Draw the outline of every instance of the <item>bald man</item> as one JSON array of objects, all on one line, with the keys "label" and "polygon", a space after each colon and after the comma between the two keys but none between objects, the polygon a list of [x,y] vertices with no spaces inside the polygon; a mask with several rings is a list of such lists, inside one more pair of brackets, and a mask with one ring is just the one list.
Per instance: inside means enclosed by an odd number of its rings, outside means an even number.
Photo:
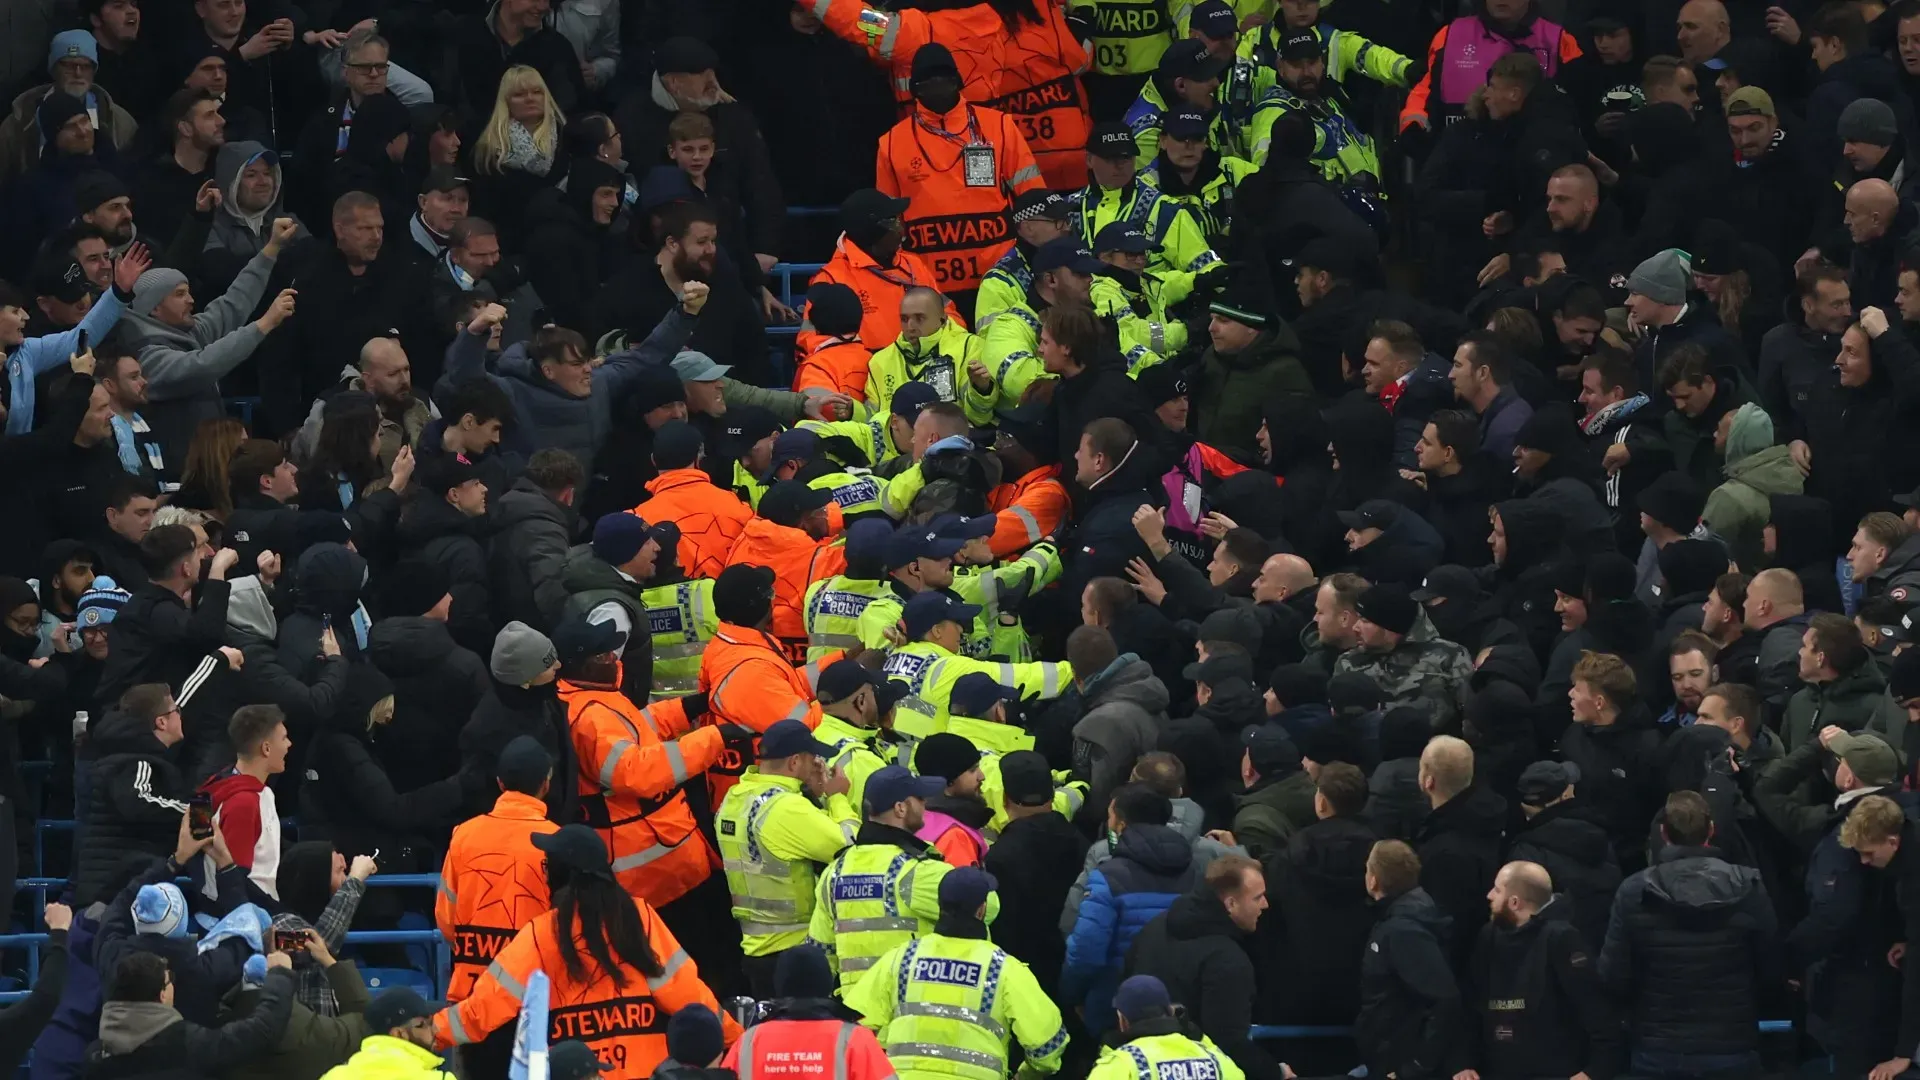
[{"label": "bald man", "polygon": [[1844,220],[1853,243],[1848,266],[1850,291],[1855,312],[1870,307],[1893,310],[1897,307],[1899,269],[1908,245],[1914,239],[1915,223],[1911,214],[1903,215],[1899,195],[1888,181],[1876,178],[1858,181],[1847,190],[1844,203]]},{"label": "bald man", "polygon": [[1742,617],[1750,633],[1759,635],[1758,686],[1771,716],[1781,717],[1788,699],[1803,685],[1798,673],[1798,655],[1809,617],[1805,610],[1803,585],[1795,572],[1785,568],[1771,568],[1758,573],[1749,584]]},{"label": "bald man", "polygon": [[1731,41],[1730,26],[1727,9],[1720,0],[1689,0],[1680,9],[1677,19],[1676,34],[1682,57],[1690,64],[1699,65],[1713,58]]},{"label": "bald man", "polygon": [[1442,911],[1454,919],[1448,954],[1457,967],[1467,959],[1487,915],[1485,898],[1500,864],[1501,837],[1507,814],[1506,800],[1475,781],[1473,750],[1465,741],[1449,735],[1434,736],[1420,755],[1417,782],[1432,808],[1416,844],[1422,867],[1421,883]]},{"label": "bald man", "polygon": [[1618,1049],[1614,1013],[1604,998],[1590,947],[1562,909],[1570,901],[1556,895],[1546,869],[1537,863],[1518,861],[1501,866],[1487,897],[1492,923],[1481,931],[1461,994],[1479,1022],[1468,1042],[1468,1065],[1460,1075],[1465,1080],[1487,1077],[1604,1075]]}]

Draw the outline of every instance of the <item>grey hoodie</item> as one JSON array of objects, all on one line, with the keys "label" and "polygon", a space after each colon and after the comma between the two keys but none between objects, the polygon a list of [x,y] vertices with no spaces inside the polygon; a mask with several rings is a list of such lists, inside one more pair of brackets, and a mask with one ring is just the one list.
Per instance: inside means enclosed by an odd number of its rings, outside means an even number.
[{"label": "grey hoodie", "polygon": [[[223,200],[215,212],[203,251],[223,250],[242,261],[257,255],[271,236],[272,222],[278,217],[290,216],[283,206],[285,193],[281,166],[276,162],[271,167],[274,179],[274,193],[267,206],[257,215],[250,215],[241,210],[238,194],[239,179],[244,168],[257,157],[269,151],[259,142],[241,141],[224,144],[215,157],[214,178]],[[296,231],[295,240],[308,235],[303,224]]]},{"label": "grey hoodie", "polygon": [[168,1027],[185,1020],[172,1006],[154,1002],[107,1001],[102,1005],[99,1026],[100,1043],[109,1056],[125,1055],[138,1049]]},{"label": "grey hoodie", "polygon": [[266,337],[248,318],[263,298],[276,259],[263,251],[250,259],[226,292],[193,316],[189,327],[176,327],[131,310],[124,313],[119,330],[129,348],[135,351],[148,381],[148,406],[143,412],[169,460],[185,461],[189,444],[200,421],[225,415],[218,381],[251,356]]},{"label": "grey hoodie", "polygon": [[1171,696],[1147,663],[1132,653],[1123,653],[1105,670],[1091,675],[1080,682],[1080,694],[1087,708],[1073,730],[1074,770],[1089,779],[1089,804],[1104,813],[1114,789],[1127,780],[1140,756],[1157,748],[1161,732],[1168,723],[1166,709]]}]

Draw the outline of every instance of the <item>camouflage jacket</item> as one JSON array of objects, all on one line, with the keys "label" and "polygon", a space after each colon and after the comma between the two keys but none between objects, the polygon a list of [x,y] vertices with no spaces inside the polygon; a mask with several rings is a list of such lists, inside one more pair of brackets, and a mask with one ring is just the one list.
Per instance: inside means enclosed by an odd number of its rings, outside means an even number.
[{"label": "camouflage jacket", "polygon": [[1341,654],[1331,672],[1335,676],[1351,672],[1371,676],[1382,689],[1389,708],[1403,705],[1419,707],[1427,711],[1436,731],[1458,731],[1473,670],[1471,658],[1463,646],[1440,637],[1423,610],[1411,632],[1392,650],[1379,653],[1356,647]]}]

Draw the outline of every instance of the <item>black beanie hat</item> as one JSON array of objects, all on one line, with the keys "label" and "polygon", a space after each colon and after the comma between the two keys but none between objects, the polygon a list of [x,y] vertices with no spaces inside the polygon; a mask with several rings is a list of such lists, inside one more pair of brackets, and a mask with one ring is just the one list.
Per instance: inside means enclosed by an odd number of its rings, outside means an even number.
[{"label": "black beanie hat", "polygon": [[810,287],[806,295],[808,319],[814,329],[824,334],[841,336],[858,334],[864,315],[859,297],[849,286],[835,282],[821,282]]},{"label": "black beanie hat", "polygon": [[1682,534],[1689,533],[1697,526],[1706,501],[1706,495],[1686,476],[1677,472],[1668,472],[1658,477],[1641,492],[1638,498],[1638,508],[1660,523]]},{"label": "black beanie hat", "polygon": [[57,133],[74,117],[86,112],[86,103],[80,99],[64,93],[56,91],[47,95],[38,107],[36,117],[42,137],[43,153],[52,146]]},{"label": "black beanie hat", "polygon": [[1718,543],[1708,540],[1682,539],[1669,544],[1660,550],[1658,560],[1660,571],[1666,582],[1663,598],[1707,592],[1720,576],[1727,572],[1728,560],[1726,551]]},{"label": "black beanie hat", "polygon": [[1571,452],[1578,446],[1574,419],[1569,409],[1563,404],[1557,402],[1547,404],[1534,411],[1518,430],[1514,440],[1516,446],[1541,451],[1556,456]]}]

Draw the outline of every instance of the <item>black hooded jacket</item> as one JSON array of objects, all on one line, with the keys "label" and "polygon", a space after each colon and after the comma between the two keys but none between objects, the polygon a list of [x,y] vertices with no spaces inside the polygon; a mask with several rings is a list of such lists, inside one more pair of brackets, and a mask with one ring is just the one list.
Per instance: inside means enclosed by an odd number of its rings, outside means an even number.
[{"label": "black hooded jacket", "polygon": [[592,207],[593,193],[601,187],[625,188],[625,178],[612,166],[594,159],[577,159],[570,164],[564,192],[548,186],[534,194],[527,207],[526,261],[530,280],[545,306],[551,320],[563,326],[585,328],[589,326],[589,308],[610,267],[610,226],[595,222]]},{"label": "black hooded jacket", "polygon": [[[489,678],[488,691],[459,735],[462,769],[492,777],[501,751],[518,735],[533,736],[555,760],[554,776],[573,776],[579,767],[570,734],[566,706],[558,699],[557,682],[531,687],[504,684]],[[562,825],[581,820],[576,784],[553,784],[546,799],[549,820]],[[469,813],[483,813],[491,806],[491,799],[482,798],[468,804]]]},{"label": "black hooded jacket", "polygon": [[1324,818],[1297,832],[1264,863],[1270,905],[1260,920],[1250,947],[1262,974],[1257,1019],[1266,1024],[1346,1024],[1359,1011],[1359,972],[1354,960],[1362,951],[1375,921],[1365,887],[1365,863],[1378,835],[1363,817]]},{"label": "black hooded jacket", "polygon": [[1829,503],[1815,496],[1774,494],[1769,497],[1769,522],[1777,538],[1771,565],[1791,569],[1801,581],[1806,610],[1843,611],[1836,572],[1836,559],[1844,545],[1835,545],[1834,514]]},{"label": "black hooded jacket", "polygon": [[1537,657],[1547,656],[1559,626],[1553,587],[1556,561],[1562,557],[1561,543],[1566,524],[1558,509],[1539,499],[1514,499],[1496,503],[1505,538],[1505,558],[1498,565],[1480,570],[1483,581],[1491,585],[1487,606],[1519,628]]},{"label": "black hooded jacket", "polygon": [[1279,502],[1283,534],[1299,553],[1315,566],[1327,565],[1336,552],[1345,550],[1337,524],[1324,510],[1335,478],[1327,451],[1331,439],[1328,425],[1317,405],[1293,395],[1267,403],[1265,413],[1270,449],[1269,470],[1282,480]]},{"label": "black hooded jacket", "polygon": [[1593,819],[1604,824],[1622,867],[1641,865],[1647,826],[1664,793],[1660,786],[1659,737],[1644,706],[1636,704],[1623,711],[1616,723],[1608,726],[1570,725],[1560,738],[1560,757],[1580,770],[1575,794],[1593,810]]},{"label": "black hooded jacket", "polygon": [[1452,934],[1450,921],[1424,889],[1417,887],[1375,905],[1379,918],[1361,955],[1361,1007],[1354,1024],[1355,1038],[1370,1075],[1392,1075],[1403,1080],[1451,1076],[1462,1045],[1462,1001],[1446,952]]},{"label": "black hooded jacket", "polygon": [[1421,866],[1421,886],[1452,923],[1447,943],[1450,957],[1456,965],[1465,961],[1488,914],[1486,895],[1501,864],[1500,857],[1507,820],[1506,800],[1478,782],[1429,812],[1413,841]]},{"label": "black hooded jacket", "polygon": [[1171,997],[1184,1005],[1192,1021],[1243,1070],[1249,1080],[1279,1080],[1283,1076],[1279,1063],[1250,1037],[1256,991],[1255,968],[1241,943],[1242,934],[1212,890],[1204,887],[1176,899],[1166,912],[1150,921],[1133,941],[1124,969],[1125,976],[1154,975],[1164,983]]},{"label": "black hooded jacket", "polygon": [[492,649],[494,634],[489,573],[485,545],[491,526],[487,516],[470,517],[434,491],[421,490],[409,501],[399,523],[398,538],[403,557],[423,560],[439,567],[444,572],[452,600],[448,613],[447,629],[459,644],[477,652]]},{"label": "black hooded jacket", "polygon": [[1619,1049],[1618,1025],[1595,970],[1596,947],[1588,943],[1572,921],[1572,905],[1566,896],[1556,894],[1521,927],[1493,922],[1482,928],[1464,979],[1463,997],[1478,1020],[1478,1037],[1470,1058],[1475,1069],[1490,1077],[1567,1076],[1583,1073],[1598,1080],[1613,1076]]},{"label": "black hooded jacket", "polygon": [[1488,540],[1490,526],[1486,510],[1504,497],[1506,486],[1504,474],[1480,454],[1468,456],[1459,473],[1449,476],[1428,473],[1426,519],[1442,537],[1446,561],[1472,568],[1486,567],[1492,561]]},{"label": "black hooded jacket", "polygon": [[1618,862],[1603,823],[1593,819],[1584,800],[1574,799],[1545,807],[1521,824],[1508,853],[1509,861],[1530,861],[1546,868],[1555,888],[1570,910],[1564,915],[1580,932],[1590,952],[1595,954],[1604,942],[1613,899],[1622,877]]},{"label": "black hooded jacket", "polygon": [[354,626],[359,599],[367,574],[366,560],[343,544],[326,543],[313,545],[302,555],[296,567],[294,610],[280,618],[277,640],[279,664],[292,674],[308,684],[315,682],[322,655],[321,640],[324,629],[330,625],[342,656],[351,661],[360,659],[362,647]]},{"label": "black hooded jacket", "polygon": [[368,661],[392,682],[395,704],[394,720],[379,732],[378,759],[400,791],[409,791],[450,775],[456,767],[445,748],[457,744],[463,728],[484,699],[490,680],[485,660],[455,642],[442,622],[419,616],[390,616],[375,623],[369,634]]}]

